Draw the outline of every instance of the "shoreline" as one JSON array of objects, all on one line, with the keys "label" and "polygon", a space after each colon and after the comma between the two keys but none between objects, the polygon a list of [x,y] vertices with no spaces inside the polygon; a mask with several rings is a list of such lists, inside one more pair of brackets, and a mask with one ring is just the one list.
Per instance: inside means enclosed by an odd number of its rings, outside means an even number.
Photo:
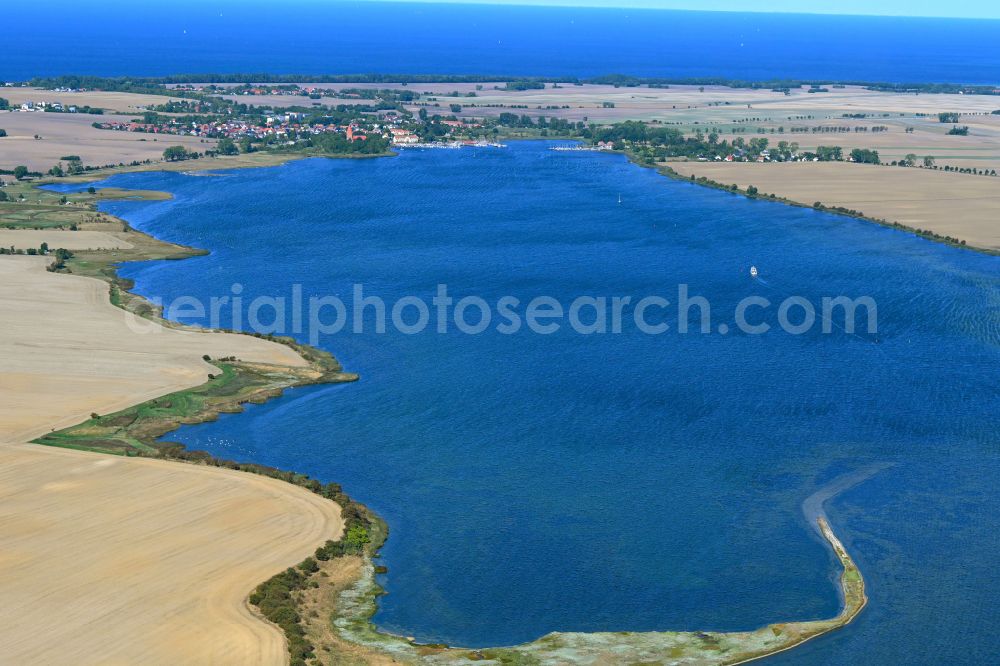
[{"label": "shoreline", "polygon": [[[525,136],[512,132],[502,132],[497,136],[496,141],[572,141],[596,152],[625,155],[633,164],[643,168],[649,168],[670,179],[739,195],[752,200],[773,202],[865,221],[945,245],[993,256],[1000,256],[1000,249],[969,243],[959,238],[939,234],[930,229],[923,229],[838,206],[817,205],[779,195],[762,193],[752,195],[745,189],[733,189],[732,185],[696,175],[684,175],[675,170],[670,161],[653,163],[643,162],[634,150],[595,150],[578,137],[553,135],[543,136]],[[192,160],[109,167],[56,178],[45,176],[32,182],[33,186],[67,183],[87,183],[127,173],[164,171],[208,175],[204,172],[279,166],[295,161],[315,158],[338,159],[369,159],[400,156],[399,150],[390,150],[383,154],[330,154],[298,152],[261,151],[233,156],[208,156]],[[694,163],[690,160],[672,160],[677,163]]]},{"label": "shoreline", "polygon": [[[73,423],[58,430],[37,430],[23,446],[37,445],[77,453],[94,453],[189,464],[193,469],[219,467],[226,473],[246,473],[298,487],[337,505],[343,525],[339,539],[328,539],[318,551],[336,549],[358,526],[370,535],[371,555],[385,541],[386,524],[368,509],[347,496],[338,483],[323,484],[304,474],[249,462],[236,462],[169,442],[159,443],[159,438],[182,426],[213,420],[221,413],[239,413],[247,403],[259,404],[283,394],[289,388],[318,384],[354,382],[359,376],[345,371],[331,354],[287,338],[258,335],[243,331],[191,327],[163,318],[160,309],[130,289],[135,285],[118,275],[118,265],[128,261],[155,260],[178,260],[206,254],[210,251],[166,242],[131,228],[127,221],[103,212],[105,216],[120,223],[136,244],[116,251],[94,250],[77,252],[62,271],[78,278],[93,278],[107,284],[106,305],[132,313],[168,329],[179,330],[199,335],[228,334],[258,338],[288,348],[305,362],[303,368],[257,362],[246,362],[233,358],[213,359],[205,355],[204,361],[222,371],[220,376],[209,375],[209,382],[171,393],[150,395],[105,415],[92,414],[90,419],[79,422],[71,416]],[[281,629],[286,649],[296,643],[279,615],[268,613],[264,605],[250,603],[254,592],[242,600],[251,615]],[[168,193],[151,193],[143,199],[169,199]],[[268,584],[273,578],[259,584],[258,589]],[[48,183],[36,181],[35,188]]]},{"label": "shoreline", "polygon": [[684,176],[669,166],[655,168],[661,173],[672,179],[739,195],[751,200],[768,201],[860,220],[906,233],[930,241],[956,248],[993,256],[1000,256],[1000,250],[968,243],[964,240],[938,234],[929,229],[921,229],[898,222],[872,216],[859,212],[832,206],[819,206],[781,196],[752,195],[745,190],[733,189],[725,184],[705,177]]},{"label": "shoreline", "polygon": [[520,663],[518,659],[547,666],[557,666],[568,662],[583,664],[626,663],[651,663],[669,655],[675,664],[713,664],[728,666],[753,662],[793,649],[809,641],[850,625],[868,604],[864,578],[848,552],[834,532],[822,508],[827,501],[874,476],[885,467],[877,465],[838,477],[815,492],[802,503],[803,514],[836,558],[841,569],[838,588],[842,609],[831,619],[769,624],[752,631],[737,632],[669,631],[632,632],[554,632],[517,646],[486,648],[465,648],[419,643],[405,637],[380,631],[371,622],[381,590],[374,579],[376,571],[370,560],[365,563],[356,582],[339,593],[334,622],[344,639],[367,647],[379,654],[409,663],[425,660],[431,663],[463,663],[469,660],[485,660],[489,663]]},{"label": "shoreline", "polygon": [[618,663],[649,663],[668,656],[677,664],[713,664],[724,666],[754,662],[795,648],[809,641],[845,627],[855,619],[867,605],[868,599],[861,573],[825,518],[820,516],[813,526],[836,557],[841,567],[838,589],[843,605],[837,616],[824,620],[773,623],[752,631],[736,632],[695,631],[603,632],[552,632],[527,643],[505,647],[464,648],[438,644],[422,644],[408,638],[378,630],[371,622],[381,590],[375,581],[376,570],[369,560],[362,564],[359,578],[354,584],[340,591],[334,621],[341,638],[354,646],[363,646],[377,655],[409,663],[425,662],[440,664],[464,663],[471,660],[493,663],[517,663],[518,659],[547,666],[556,666],[567,663],[589,664]]},{"label": "shoreline", "polygon": [[[27,443],[61,421],[80,421],[79,414],[168,392],[167,387],[200,385],[211,366],[202,362],[201,353],[235,353],[254,362],[305,364],[291,349],[250,338],[216,334],[192,337],[162,327],[154,342],[135,335],[109,297],[106,282],[47,271],[48,258],[0,257],[5,307],[19,320],[0,335],[5,373],[0,479],[5,494],[3,532],[7,546],[0,579],[8,604],[1,630],[7,658],[20,662],[74,663],[280,663],[287,652],[281,635],[252,616],[243,603],[254,583],[307,555],[316,545],[343,532],[341,508],[302,489],[261,476],[250,476],[231,470],[122,456],[106,456]],[[106,631],[88,630],[98,620]]]},{"label": "shoreline", "polygon": [[[816,524],[821,534],[834,551],[838,558],[845,558],[853,563],[839,539],[832,530],[825,516],[817,518]],[[749,658],[743,661],[735,662],[732,666],[754,662],[784,652],[795,649],[805,643],[828,633],[832,630],[808,636],[799,642],[767,654]],[[864,584],[862,579],[859,602],[849,613],[845,604],[845,617],[838,629],[848,625],[857,617],[868,604],[869,600],[864,588]],[[846,589],[844,581],[847,575],[847,568],[841,575],[841,590]]]},{"label": "shoreline", "polygon": [[[198,176],[211,176],[213,171],[236,170],[280,166],[295,161],[314,158],[341,159],[371,159],[397,156],[396,151],[374,154],[330,154],[302,152],[256,151],[234,156],[215,155],[170,162],[158,161],[147,164],[103,167],[81,173],[59,177],[43,176],[31,182],[34,186],[55,184],[96,182],[121,174],[145,172],[178,172]],[[104,188],[112,191],[118,188]]]},{"label": "shoreline", "polygon": [[[750,632],[553,633],[517,647],[468,649],[418,643],[379,631],[371,622],[381,590],[375,580],[376,569],[373,561],[388,532],[385,523],[365,507],[352,501],[335,482],[323,485],[305,475],[249,463],[237,463],[178,446],[160,449],[154,457],[233,469],[276,478],[305,488],[341,505],[346,515],[346,527],[359,526],[367,532],[367,540],[348,549],[341,541],[330,541],[295,568],[296,586],[312,584],[314,571],[326,571],[315,560],[327,562],[352,557],[360,561],[360,574],[340,591],[333,616],[339,639],[376,657],[402,658],[419,661],[425,658],[438,662],[511,656],[515,653],[529,654],[543,663],[556,663],[566,649],[581,650],[579,663],[589,663],[584,655],[614,649],[617,655],[623,650],[638,650],[646,659],[648,651],[678,650],[698,656],[699,663],[705,663],[705,650],[716,651],[719,641],[736,641],[731,649],[749,642],[766,640],[770,631],[772,643],[781,634],[774,631],[775,626],[800,632],[773,645],[761,645],[733,661],[734,654],[710,663],[730,664],[750,662],[791,648],[850,623],[867,603],[862,576],[824,518],[820,516],[819,531],[842,565],[841,591],[844,608],[834,619],[772,625]],[[132,285],[118,276],[112,259],[98,271],[109,284],[113,304],[129,310],[141,302],[140,314],[169,327],[186,328],[163,318],[144,298],[129,291]],[[150,443],[172,429],[194,421],[163,418],[140,424],[139,430]],[[66,429],[55,435],[65,436],[80,428],[92,428],[106,418],[116,423],[123,415],[171,397],[167,395]],[[303,384],[291,383],[279,390],[267,389],[249,396],[243,394],[217,405],[238,410],[244,401],[263,401],[280,395],[284,388]],[[263,602],[270,585],[287,584],[288,570],[260,584],[255,595]],[[174,246],[174,254],[160,259],[180,259],[206,252],[198,249]],[[273,622],[284,630],[288,646],[301,646],[300,637],[290,625]],[[339,368],[332,356],[290,341],[274,339],[300,352],[304,350],[326,356]],[[848,589],[848,573],[856,576],[860,591]],[[280,618],[272,604],[270,615],[259,606],[264,618]],[[200,420],[212,419],[213,413],[198,414]],[[102,451],[94,446],[79,445],[86,450]],[[226,366],[221,369],[239,372],[240,368]],[[321,555],[339,554],[324,561]],[[311,156],[294,154],[292,160]],[[136,231],[158,243],[162,241]],[[339,379],[353,381],[356,377]]]},{"label": "shoreline", "polygon": [[[686,176],[676,171],[669,162],[664,162],[651,164],[641,161],[635,152],[627,150],[595,151],[604,153],[625,155],[629,161],[637,166],[654,170],[659,174],[673,180],[720,191],[756,201],[779,203],[789,206],[808,209],[844,217],[861,220],[884,227],[902,232],[933,242],[963,250],[967,250],[991,256],[1000,256],[1000,249],[978,246],[957,238],[939,235],[928,229],[919,229],[900,223],[870,216],[858,211],[828,206],[817,206],[785,197],[763,194],[750,194],[744,189],[733,189],[733,186],[704,177]],[[684,164],[690,160],[683,160]]]}]

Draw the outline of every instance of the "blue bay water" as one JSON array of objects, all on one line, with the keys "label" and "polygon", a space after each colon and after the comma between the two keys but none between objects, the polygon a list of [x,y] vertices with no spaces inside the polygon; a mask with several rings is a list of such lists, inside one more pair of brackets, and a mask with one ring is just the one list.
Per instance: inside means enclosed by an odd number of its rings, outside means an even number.
[{"label": "blue bay water", "polygon": [[116,0],[6,4],[3,21],[14,28],[4,31],[4,55],[0,62],[0,80],[67,74],[151,76],[187,73],[261,72],[314,74],[385,73],[581,76],[621,73],[642,76],[693,77],[710,76],[762,80],[784,77],[842,80],[1000,84],[1000,20],[980,20],[671,11],[364,2],[206,2],[184,0],[136,3]]},{"label": "blue bay water", "polygon": [[[240,282],[245,300],[259,295],[288,296],[297,282],[305,294],[349,296],[354,282],[391,302],[408,294],[430,299],[443,282],[454,296],[554,296],[566,302],[579,295],[662,295],[674,301],[678,282],[711,300],[714,322],[732,322],[732,307],[743,296],[872,296],[878,303],[879,335],[689,334],[642,335],[628,324],[621,335],[554,335],[339,333],[321,341],[360,382],[293,390],[281,399],[167,437],[223,457],[260,462],[338,482],[389,521],[390,538],[382,554],[389,571],[375,620],[382,628],[428,641],[477,646],[522,642],[555,630],[743,630],[776,621],[834,616],[838,609],[834,559],[802,517],[801,501],[835,476],[881,462],[892,466],[830,503],[832,523],[866,575],[872,604],[853,625],[777,658],[786,663],[984,663],[997,653],[1000,546],[996,521],[1000,393],[1000,258],[939,245],[861,221],[727,194],[663,178],[618,156],[550,151],[546,143],[522,142],[503,150],[412,151],[386,160],[311,160],[208,177],[151,172],[114,176],[113,185],[172,191],[172,202],[110,202],[105,208],[160,238],[211,249],[211,254],[183,261],[124,265],[121,272],[149,297],[226,296]],[[748,278],[749,264],[757,265],[767,285]]]}]

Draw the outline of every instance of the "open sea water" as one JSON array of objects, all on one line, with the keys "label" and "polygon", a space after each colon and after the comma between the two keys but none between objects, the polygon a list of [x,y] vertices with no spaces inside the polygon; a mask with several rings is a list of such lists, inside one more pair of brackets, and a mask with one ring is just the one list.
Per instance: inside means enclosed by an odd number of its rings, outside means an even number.
[{"label": "open sea water", "polygon": [[577,76],[582,77],[618,73],[642,76],[689,77],[711,76],[753,80],[784,78],[908,82],[1000,83],[1000,20],[979,20],[582,8],[291,0],[287,2],[174,0],[136,3],[124,0],[5,2],[0,80],[67,74],[150,76],[186,73],[249,72],[318,74],[387,73]]}]

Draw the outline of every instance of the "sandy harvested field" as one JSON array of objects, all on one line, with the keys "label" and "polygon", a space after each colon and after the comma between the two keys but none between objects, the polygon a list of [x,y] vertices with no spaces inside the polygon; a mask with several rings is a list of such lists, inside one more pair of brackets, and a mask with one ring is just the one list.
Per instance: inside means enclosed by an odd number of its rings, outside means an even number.
[{"label": "sandy harvested field", "polygon": [[284,639],[277,629],[253,616],[245,600],[257,583],[305,558],[322,542],[341,533],[339,507],[301,488],[250,474],[164,461],[125,458],[29,445],[0,445],[0,534],[4,547],[0,557],[0,592],[4,601],[0,616],[1,662],[8,664],[138,665],[219,664],[243,665],[288,663]]},{"label": "sandy harvested field", "polygon": [[[969,113],[987,113],[1000,108],[1000,97],[979,95],[956,95],[887,93],[871,91],[855,86],[833,89],[825,93],[810,93],[804,88],[791,90],[789,95],[767,89],[742,89],[717,86],[695,86],[679,85],[662,88],[559,84],[559,89],[548,84],[545,90],[510,91],[493,89],[494,84],[485,84],[478,92],[472,84],[412,84],[405,89],[437,92],[445,109],[450,102],[473,104],[519,104],[528,106],[527,112],[535,114],[538,106],[569,106],[571,109],[551,110],[549,114],[576,119],[585,115],[596,122],[630,119],[686,122],[699,117],[704,121],[730,123],[734,120],[753,118],[785,122],[791,118],[810,115],[817,119],[840,118],[843,113],[901,114],[914,116],[919,113],[934,114],[943,111],[959,111]],[[451,98],[445,94],[451,89],[461,94],[476,91],[476,97]],[[602,102],[615,103],[614,108],[602,109]],[[481,109],[477,112],[495,114],[501,112]]]},{"label": "sandy harvested field", "polygon": [[924,169],[865,165],[842,162],[776,163],[734,163],[674,162],[669,165],[683,176],[703,176],[718,182],[738,184],[742,190],[752,184],[764,193],[774,193],[782,197],[809,205],[819,201],[828,206],[840,206],[861,211],[869,217],[880,218],[958,238],[973,246],[1000,251],[1000,177],[977,176]]},{"label": "sandy harvested field", "polygon": [[[313,88],[330,91],[337,91],[347,89],[396,89],[423,92],[445,93],[456,92],[463,94],[476,90],[477,84],[485,87],[502,86],[504,83],[475,84],[415,83],[402,86],[398,83],[373,84],[369,83],[337,84],[331,83],[299,82],[295,84],[303,88]],[[318,100],[300,95],[234,95],[218,94],[223,98],[246,104],[272,106],[276,108],[283,108],[293,106],[328,106],[366,104],[371,100],[357,99],[343,99],[324,97]],[[243,84],[232,84],[216,83],[218,88],[234,88]],[[211,85],[206,83],[196,83],[190,85],[201,86]],[[168,84],[167,88],[176,88],[177,84]]]},{"label": "sandy harvested field", "polygon": [[167,96],[101,91],[63,92],[27,87],[5,87],[0,90],[0,96],[8,100],[12,106],[30,102],[39,103],[43,102],[52,103],[58,102],[67,106],[74,105],[78,107],[87,106],[126,113],[131,113],[142,110],[146,107],[163,104],[171,100],[181,99]]},{"label": "sandy harvested field", "polygon": [[[201,360],[205,353],[216,359],[232,355],[246,361],[301,366],[306,364],[291,348],[244,335],[192,332],[169,329],[135,318],[109,303],[107,285],[91,278],[46,273],[47,257],[0,257],[0,299],[5,311],[4,324],[0,331],[0,366],[5,380],[0,388],[0,431],[10,440],[16,441],[37,436],[40,421],[50,428],[66,427],[86,420],[92,412],[108,413],[170,392],[202,384],[217,369]],[[129,326],[129,321],[146,333],[137,333]]]},{"label": "sandy harvested field", "polygon": [[281,664],[288,658],[280,631],[254,617],[244,600],[257,583],[306,557],[321,543],[340,534],[342,527],[338,506],[296,486],[250,474],[159,460],[117,457],[23,444],[45,432],[85,420],[91,412],[107,413],[168,392],[201,384],[212,369],[200,355],[235,355],[245,360],[300,365],[304,361],[289,348],[246,336],[211,333],[189,333],[158,327],[159,333],[140,335],[129,330],[121,311],[109,304],[106,284],[84,277],[46,273],[46,258],[0,256],[0,300],[5,312],[0,338],[0,541],[5,545],[0,553],[0,662],[14,664]]},{"label": "sandy harvested field", "polygon": [[215,145],[215,141],[191,137],[126,132],[95,129],[91,124],[96,121],[116,121],[127,122],[137,117],[128,115],[94,115],[33,112],[0,112],[0,128],[7,130],[8,137],[0,138],[0,168],[10,169],[18,165],[25,165],[30,169],[44,172],[60,161],[63,156],[78,155],[86,166],[99,166],[147,160],[161,160],[164,148],[174,145],[182,145],[191,150],[201,152]]},{"label": "sandy harvested field", "polygon": [[339,105],[351,105],[370,104],[372,100],[356,99],[341,99],[329,97],[323,97],[317,100],[302,96],[286,95],[221,95],[221,97],[240,103],[258,106],[270,106],[275,108],[296,107],[314,107],[326,106],[335,107]]},{"label": "sandy harvested field", "polygon": [[52,249],[63,248],[69,250],[130,249],[135,246],[123,239],[109,233],[98,231],[30,230],[0,229],[0,247],[21,249],[38,248],[44,242]]},{"label": "sandy harvested field", "polygon": [[[910,153],[934,156],[940,165],[1000,170],[1000,115],[990,115],[1000,108],[999,96],[883,93],[852,86],[831,89],[824,93],[808,93],[806,88],[794,89],[787,95],[767,89],[735,89],[721,86],[621,87],[598,85],[547,84],[544,90],[506,91],[502,82],[473,83],[335,84],[300,82],[299,86],[335,90],[350,88],[392,88],[421,93],[430,113],[450,114],[450,103],[461,104],[463,117],[496,116],[503,112],[564,118],[568,120],[605,123],[631,119],[662,122],[690,133],[697,129],[718,131],[722,138],[765,136],[775,143],[780,140],[797,141],[803,150],[828,145],[878,149],[884,161],[897,160]],[[0,140],[0,169],[20,164],[45,171],[63,155],[79,154],[91,165],[160,158],[166,145],[183,145],[199,152],[212,144],[194,138],[160,136],[155,143],[149,135],[96,131],[89,125],[97,116],[42,113],[0,113],[0,126],[19,138]],[[97,92],[65,94],[83,103],[126,111],[166,101],[168,97]],[[311,99],[299,96],[226,96],[250,104],[266,104],[278,107],[361,103],[365,100]],[[937,122],[938,112],[962,111],[961,125],[970,126],[970,136],[947,136],[952,125]],[[8,89],[3,94],[15,101],[17,95],[30,97],[60,94],[28,89]],[[851,132],[812,132],[815,127],[848,127]],[[874,134],[870,128],[883,125],[889,130]],[[843,118],[844,114],[867,114],[867,118]],[[41,142],[32,139],[34,133],[45,137]],[[807,128],[808,132],[792,132],[792,128]],[[408,108],[415,112],[422,106],[413,105]]]},{"label": "sandy harvested field", "polygon": [[[766,136],[773,142],[785,140],[798,142],[803,149],[813,149],[818,145],[835,145],[878,149],[886,162],[912,154],[935,156],[940,165],[1000,169],[1000,115],[990,115],[1000,108],[999,96],[887,93],[870,91],[856,85],[830,89],[824,93],[808,93],[806,88],[794,89],[787,95],[767,89],[737,89],[720,86],[673,85],[668,88],[620,87],[597,85],[547,84],[544,90],[506,91],[502,82],[474,83],[428,83],[331,84],[300,82],[300,86],[336,90],[348,88],[389,88],[434,95],[435,100],[422,99],[432,113],[450,114],[450,103],[462,104],[461,117],[496,116],[503,112],[564,118],[573,121],[605,123],[629,120],[658,121],[690,132],[700,128],[719,130],[723,138]],[[937,122],[938,112],[962,111],[961,125],[970,125],[970,136],[947,136],[950,125]],[[273,103],[280,106],[316,101],[300,97],[261,96],[233,97],[248,103]],[[850,133],[792,133],[792,127],[850,127]],[[888,125],[888,132],[872,133],[871,126]],[[866,119],[843,118],[844,114],[868,114]],[[323,98],[321,104],[349,103],[342,100]],[[854,132],[854,127],[867,127],[870,131]],[[413,105],[408,108],[415,112],[422,106]],[[615,106],[605,109],[604,102]],[[733,129],[744,130],[732,135]]]},{"label": "sandy harvested field", "polygon": [[[561,85],[543,90],[513,91],[495,90],[488,83],[472,98],[461,96],[475,88],[473,84],[411,84],[410,90],[458,91],[460,96],[438,95],[428,111],[449,115],[452,102],[462,105],[461,117],[496,116],[503,112],[563,118],[568,120],[604,123],[632,120],[658,121],[690,133],[698,129],[718,131],[722,139],[766,137],[773,143],[782,140],[799,143],[801,149],[814,149],[819,145],[838,145],[847,148],[871,148],[879,150],[883,161],[899,160],[910,153],[935,157],[939,165],[1000,170],[1000,116],[990,112],[1000,109],[1000,97],[980,95],[905,94],[873,92],[854,86],[832,89],[826,93],[808,93],[805,88],[792,90],[789,95],[765,89],[756,90],[711,86],[673,86],[666,88]],[[952,125],[938,122],[938,112],[962,111],[960,124],[970,126],[969,136],[946,135]],[[814,127],[849,128],[849,132],[812,132]],[[867,114],[867,118],[843,118],[844,114]],[[887,132],[872,132],[875,126],[888,126]],[[807,128],[807,132],[792,132],[793,128]],[[604,102],[615,104],[613,108],[604,108]]]},{"label": "sandy harvested field", "polygon": [[[503,86],[504,82],[491,82],[479,84],[471,83],[446,83],[442,82],[418,83],[411,83],[404,86],[399,83],[328,83],[303,81],[288,85],[297,85],[303,88],[316,88],[326,90],[365,89],[392,89],[396,88],[421,92],[436,92],[440,93],[456,91],[464,93],[477,91],[477,86],[491,89],[495,86]],[[218,88],[233,88],[244,84],[229,83],[215,83]],[[203,86],[212,85],[208,83],[183,84],[186,85]],[[167,84],[167,88],[177,88],[180,84]],[[254,84],[258,85],[273,85],[271,84]]]}]

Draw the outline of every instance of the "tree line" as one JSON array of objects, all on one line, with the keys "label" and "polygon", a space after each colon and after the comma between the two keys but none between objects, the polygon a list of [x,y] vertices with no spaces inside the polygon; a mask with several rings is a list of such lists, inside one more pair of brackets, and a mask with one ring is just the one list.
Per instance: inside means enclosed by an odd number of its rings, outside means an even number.
[{"label": "tree line", "polygon": [[768,79],[758,80],[723,77],[642,77],[623,74],[611,74],[589,77],[555,76],[505,76],[474,74],[467,75],[374,73],[346,75],[243,73],[196,73],[154,77],[114,77],[76,76],[36,77],[28,81],[27,85],[45,88],[67,87],[163,94],[186,97],[188,91],[166,90],[166,84],[201,83],[295,83],[305,81],[321,83],[396,83],[405,85],[412,83],[485,83],[499,80],[517,84],[521,82],[612,85],[618,87],[637,87],[643,85],[658,87],[673,85],[716,86],[735,88],[770,89],[781,92],[804,87],[817,90],[824,86],[841,87],[848,85],[861,86],[873,91],[917,93],[998,95],[997,87],[986,85],[971,85],[949,82],[906,84],[857,80]]}]

